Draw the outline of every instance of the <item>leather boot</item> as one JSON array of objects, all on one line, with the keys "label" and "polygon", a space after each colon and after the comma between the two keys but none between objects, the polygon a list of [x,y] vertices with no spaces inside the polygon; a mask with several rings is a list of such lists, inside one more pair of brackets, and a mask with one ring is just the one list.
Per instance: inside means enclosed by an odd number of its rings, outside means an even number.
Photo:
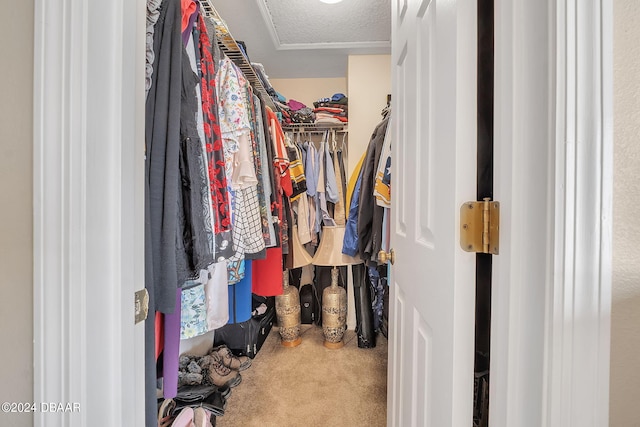
[{"label": "leather boot", "polygon": [[239,372],[224,365],[221,357],[215,352],[210,354],[213,359],[211,364],[208,369],[208,376],[210,382],[218,387],[234,387],[241,383],[242,379]]},{"label": "leather boot", "polygon": [[250,367],[252,362],[250,358],[246,356],[235,356],[229,348],[223,345],[213,349],[213,352],[217,353],[221,360],[223,365],[233,370],[242,371]]}]

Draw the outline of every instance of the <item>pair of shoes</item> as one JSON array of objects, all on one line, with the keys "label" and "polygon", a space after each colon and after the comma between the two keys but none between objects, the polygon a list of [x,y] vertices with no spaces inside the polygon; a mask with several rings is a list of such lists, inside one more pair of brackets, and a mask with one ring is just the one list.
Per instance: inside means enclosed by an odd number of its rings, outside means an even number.
[{"label": "pair of shoes", "polygon": [[201,407],[207,410],[212,414],[216,416],[223,416],[226,408],[227,399],[231,391],[229,387],[224,387],[220,388],[213,385],[198,385],[196,386],[183,386],[178,389],[177,394],[174,400],[176,403],[176,411],[188,406],[194,408]]},{"label": "pair of shoes", "polygon": [[185,407],[180,412],[171,425],[171,427],[212,427],[213,425],[211,421],[212,417],[215,419],[210,412],[201,407],[198,407],[194,409],[190,407]]},{"label": "pair of shoes", "polygon": [[234,370],[241,371],[248,369],[251,365],[252,362],[250,358],[246,356],[236,356],[226,345],[222,345],[214,348],[210,353],[216,353],[222,359],[222,363],[227,367]]},{"label": "pair of shoes", "polygon": [[234,387],[240,384],[242,379],[239,372],[228,367],[223,363],[223,359],[216,351],[209,354],[211,358],[208,368],[208,379],[210,383],[220,388],[229,387]]},{"label": "pair of shoes", "polygon": [[193,418],[194,420],[194,410],[189,407],[184,407],[179,413],[175,418],[175,419],[171,425],[171,427],[194,427]]},{"label": "pair of shoes", "polygon": [[159,407],[158,414],[158,427],[167,427],[171,426],[175,418],[174,411],[176,407],[176,402],[172,399],[166,399],[162,401]]}]

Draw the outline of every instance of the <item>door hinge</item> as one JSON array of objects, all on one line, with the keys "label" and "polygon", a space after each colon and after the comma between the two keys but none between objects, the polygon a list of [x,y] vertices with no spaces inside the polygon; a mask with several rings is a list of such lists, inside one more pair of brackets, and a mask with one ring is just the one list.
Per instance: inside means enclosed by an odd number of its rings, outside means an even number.
[{"label": "door hinge", "polygon": [[463,250],[468,252],[487,253],[497,255],[499,252],[499,232],[500,206],[499,202],[493,201],[489,198],[485,198],[484,201],[476,201],[464,203],[461,207],[460,214],[460,244]]},{"label": "door hinge", "polygon": [[146,288],[135,292],[135,324],[139,323],[147,319],[149,308],[149,294]]}]

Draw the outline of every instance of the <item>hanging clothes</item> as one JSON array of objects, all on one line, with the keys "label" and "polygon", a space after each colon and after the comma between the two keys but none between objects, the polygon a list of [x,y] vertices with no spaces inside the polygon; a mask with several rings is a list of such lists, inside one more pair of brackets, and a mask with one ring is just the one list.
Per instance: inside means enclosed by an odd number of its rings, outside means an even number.
[{"label": "hanging clothes", "polygon": [[[325,157],[328,153],[326,150],[326,141],[323,140],[320,148],[317,153],[318,177],[318,182],[316,190],[316,198],[317,204],[316,217],[317,223],[323,225],[334,226],[335,222],[331,216],[329,215],[327,203],[327,192],[335,191],[335,185],[330,190],[329,187],[330,178],[333,176],[333,183],[335,184],[335,176],[333,173],[332,161],[327,161]],[[327,170],[327,165],[331,165],[331,171]],[[337,200],[337,194],[335,194],[336,198],[333,200]]]},{"label": "hanging clothes", "polygon": [[267,113],[275,156],[273,163],[276,179],[275,203],[278,212],[277,216],[280,224],[279,234],[281,245],[267,249],[267,255],[266,259],[254,261],[254,276],[252,289],[255,294],[263,296],[270,296],[281,295],[283,291],[282,279],[283,263],[283,254],[288,248],[287,222],[286,217],[288,208],[285,200],[293,194],[293,188],[289,171],[289,161],[284,144],[284,134],[275,114],[271,109],[267,108]]},{"label": "hanging clothes", "polygon": [[207,310],[205,290],[205,285],[194,281],[186,281],[181,292],[181,308],[180,339],[186,339],[199,336],[209,331],[207,320]]},{"label": "hanging clothes", "polygon": [[262,240],[264,241],[265,247],[271,246],[271,236],[269,228],[269,219],[270,215],[267,200],[265,194],[265,184],[264,175],[265,169],[263,165],[267,152],[260,147],[264,142],[264,130],[262,127],[261,116],[256,113],[260,107],[260,102],[258,98],[249,93],[251,104],[250,114],[252,151],[253,155],[255,173],[257,180],[256,188],[262,236]]},{"label": "hanging clothes", "polygon": [[179,161],[181,184],[178,188],[179,193],[178,202],[178,228],[176,245],[178,257],[177,264],[179,284],[188,278],[199,277],[201,270],[206,270],[209,265],[213,263],[213,249],[210,244],[213,239],[213,232],[211,228],[211,210],[205,161],[197,128],[196,117],[198,111],[196,89],[199,80],[197,76],[192,70],[187,51],[183,47],[182,54],[182,97],[180,123],[180,135],[181,141]]},{"label": "hanging clothes", "polygon": [[146,198],[145,261],[146,265],[145,282],[149,293],[154,295],[156,309],[164,313],[174,312],[176,304],[175,293],[178,283],[175,243],[178,221],[177,205],[179,180],[180,126],[180,114],[182,79],[182,48],[179,28],[180,12],[180,4],[174,0],[165,0],[154,31],[154,78],[146,102],[145,125],[145,137],[146,153],[145,172]]},{"label": "hanging clothes", "polygon": [[199,14],[199,3],[193,0],[181,0],[181,13],[182,17],[181,22],[181,32],[183,43],[186,46],[190,37],[192,36],[193,25],[195,21]]},{"label": "hanging clothes", "polygon": [[162,0],[147,0],[146,27],[146,43],[145,66],[145,97],[147,97],[152,84],[153,68],[153,64],[155,59],[154,44],[155,25],[159,19],[160,13],[160,8]]},{"label": "hanging clothes", "polygon": [[288,240],[287,233],[282,230],[286,230],[286,220],[284,216],[283,203],[283,198],[289,198],[293,193],[293,188],[290,175],[288,171],[289,163],[289,159],[284,144],[284,134],[276,115],[268,106],[266,110],[273,149],[273,162],[275,182],[275,189],[274,194],[275,198],[274,205],[277,211],[277,222],[279,226],[278,235],[280,240],[280,244],[284,252],[288,246]]},{"label": "hanging clothes", "polygon": [[376,204],[375,199],[372,195],[375,184],[375,175],[380,157],[389,119],[385,117],[374,130],[369,146],[367,150],[367,155],[363,164],[361,191],[359,201],[358,222],[357,226],[358,232],[358,251],[361,257],[368,265],[377,265],[377,254],[381,248],[383,213],[383,208]]},{"label": "hanging clothes", "polygon": [[342,226],[346,225],[345,201],[344,195],[345,191],[344,181],[345,181],[344,165],[342,162],[342,152],[335,149],[335,145],[332,154],[337,188],[338,194],[337,200],[334,205],[334,219],[337,225]]},{"label": "hanging clothes", "polygon": [[[177,203],[179,176],[178,158],[179,152],[180,113],[179,109],[181,93],[181,62],[182,49],[180,35],[180,4],[175,0],[164,0],[153,32],[153,70],[151,83],[147,95],[145,109],[145,287],[149,294],[149,311],[154,312],[172,313],[176,306],[177,278],[175,251],[173,244],[177,228]],[[149,316],[145,322],[145,423],[147,427],[157,425],[156,355],[156,324],[154,316]],[[158,348],[165,348],[164,342]],[[160,336],[165,337],[162,329]]]},{"label": "hanging clothes", "polygon": [[388,123],[386,130],[382,149],[375,176],[374,195],[377,205],[386,208],[391,208],[391,192],[390,188],[391,174],[391,138],[390,131],[391,127]]},{"label": "hanging clothes", "polygon": [[360,174],[361,169],[367,154],[365,151],[360,158],[353,171],[350,177],[347,185],[346,198],[346,206],[350,208],[352,201],[352,197],[354,193],[355,186]]},{"label": "hanging clothes", "polygon": [[338,187],[336,171],[330,149],[329,133],[327,133],[323,145],[324,152],[323,155],[324,167],[325,187],[326,201],[336,204],[339,199]]},{"label": "hanging clothes", "polygon": [[253,278],[253,263],[256,261],[247,260],[242,262],[243,268],[243,278],[236,283],[228,286],[228,290],[229,318],[228,323],[240,323],[249,320],[251,316],[252,307],[251,304],[251,298]]},{"label": "hanging clothes", "polygon": [[283,255],[281,246],[267,249],[267,255],[266,259],[253,261],[254,273],[252,283],[252,292],[257,295],[264,296],[275,296],[283,294],[282,272],[283,270]]},{"label": "hanging clothes", "polygon": [[255,179],[245,167],[247,160],[242,154],[247,154],[247,150],[239,154],[241,145],[246,146],[250,129],[250,125],[246,101],[244,94],[244,85],[246,80],[238,68],[228,57],[224,56],[220,63],[219,69],[217,73],[218,108],[224,149],[227,177],[231,177],[233,188],[241,188],[244,183],[240,178],[246,175],[253,183]]},{"label": "hanging clothes", "polygon": [[262,116],[262,121],[264,132],[264,151],[266,154],[263,158],[263,175],[265,183],[265,189],[269,188],[268,198],[269,206],[271,213],[271,218],[269,226],[273,231],[272,239],[270,247],[280,246],[281,242],[280,238],[279,205],[277,202],[280,192],[279,188],[276,184],[276,179],[277,175],[273,163],[275,156],[274,145],[270,125],[270,117],[268,112],[268,108],[264,108],[264,101],[257,92],[257,97],[263,107],[260,112]]},{"label": "hanging clothes", "polygon": [[[164,330],[165,338],[163,356],[163,364],[162,368],[163,376],[163,393],[165,400],[177,396],[179,356],[181,317],[181,307],[178,303],[176,310],[170,314],[165,314],[164,319]],[[176,291],[176,301],[181,301],[181,290],[179,287]]]},{"label": "hanging clothes", "polygon": [[304,147],[306,150],[305,175],[307,182],[307,191],[309,211],[309,228],[311,232],[312,241],[315,241],[321,228],[321,222],[317,213],[319,208],[319,196],[317,192],[320,169],[318,162],[318,155],[315,147],[310,141],[304,142]]},{"label": "hanging clothes", "polygon": [[305,195],[307,189],[305,173],[302,161],[302,154],[297,146],[291,142],[290,136],[285,135],[286,146],[288,157],[290,160],[289,171],[292,183],[292,193],[290,200],[293,202],[300,198],[304,193]]},{"label": "hanging clothes", "polygon": [[297,220],[297,227],[299,240],[302,245],[306,244],[312,241],[312,235],[309,222],[310,216],[309,200],[308,195],[304,194],[292,203],[294,212],[295,212]]},{"label": "hanging clothes", "polygon": [[203,17],[199,16],[197,30],[199,37],[199,43],[201,82],[201,94],[203,118],[203,127],[205,138],[205,147],[207,155],[207,165],[209,177],[210,191],[212,202],[212,221],[214,225],[215,244],[214,251],[217,261],[228,259],[233,253],[231,230],[231,220],[230,203],[221,131],[219,123],[216,77],[216,64],[213,58],[211,43]]},{"label": "hanging clothes", "polygon": [[348,215],[343,243],[342,253],[355,257],[358,253],[358,242],[359,238],[358,231],[358,216],[360,201],[360,197],[362,181],[362,167],[366,154],[365,152],[350,178],[347,199],[350,200],[350,206]]},{"label": "hanging clothes", "polygon": [[204,287],[206,302],[207,323],[208,331],[211,331],[223,326],[228,322],[230,316],[229,311],[228,299],[229,299],[226,262],[223,261],[209,266],[208,271],[208,280]]},{"label": "hanging clothes", "polygon": [[242,247],[246,258],[251,259],[260,259],[265,257],[265,242],[262,231],[262,220],[256,186],[252,186],[238,190],[244,204],[239,212],[243,226],[243,239],[239,242]]},{"label": "hanging clothes", "polygon": [[235,253],[231,259],[233,261],[240,261],[246,257],[259,258],[264,256],[265,243],[262,233],[262,221],[257,190],[257,180],[251,131],[251,107],[253,103],[249,98],[248,82],[236,65],[228,57],[223,58],[218,76],[220,84],[220,100],[219,107],[227,173],[231,178],[233,218],[233,239]]}]

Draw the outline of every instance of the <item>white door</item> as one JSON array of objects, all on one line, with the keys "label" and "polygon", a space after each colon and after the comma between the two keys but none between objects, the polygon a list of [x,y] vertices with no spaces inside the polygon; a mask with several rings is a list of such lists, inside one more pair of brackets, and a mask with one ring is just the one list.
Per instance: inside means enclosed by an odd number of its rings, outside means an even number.
[{"label": "white door", "polygon": [[476,0],[395,0],[392,7],[393,149],[392,227],[391,247],[395,249],[396,261],[391,270],[388,408],[388,425],[401,427],[410,426],[469,426],[472,422],[473,396],[475,255],[461,251],[459,244],[459,208],[464,201],[475,200],[476,188]]}]

